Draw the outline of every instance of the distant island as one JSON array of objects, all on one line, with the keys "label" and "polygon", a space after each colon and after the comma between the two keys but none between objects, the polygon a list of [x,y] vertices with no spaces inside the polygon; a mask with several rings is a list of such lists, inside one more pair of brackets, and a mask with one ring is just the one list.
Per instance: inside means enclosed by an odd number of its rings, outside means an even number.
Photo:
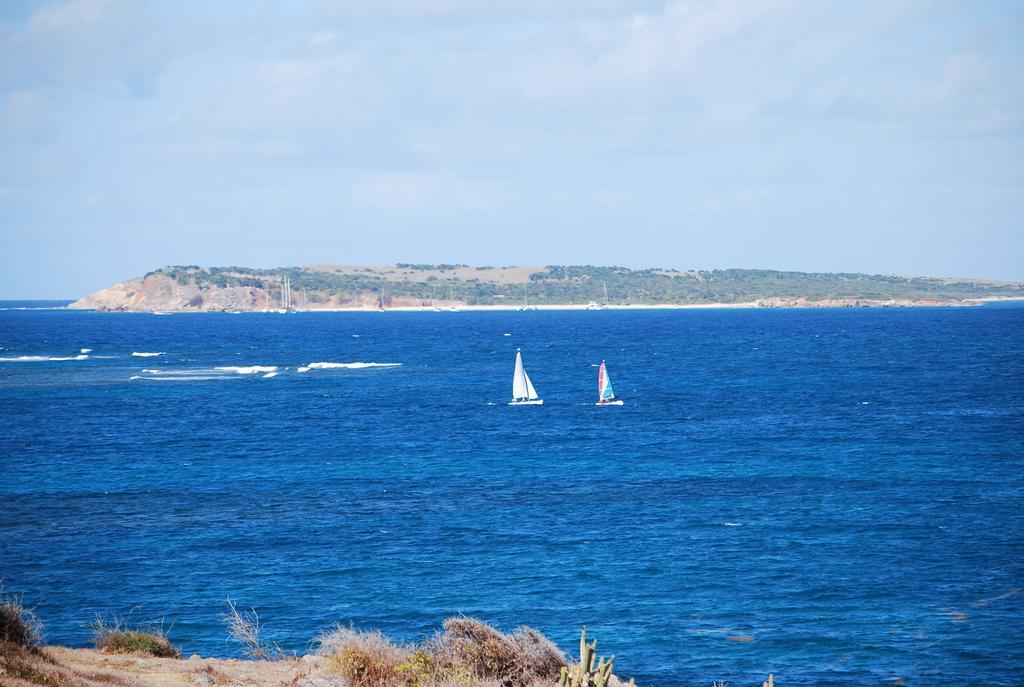
[{"label": "distant island", "polygon": [[72,303],[69,308],[108,311],[148,311],[171,312],[295,310],[462,309],[705,307],[884,307],[973,305],[988,300],[1024,298],[1024,282],[847,273],[811,273],[745,269],[712,270],[708,271],[587,266],[504,267],[451,264],[399,264],[387,266],[319,265],[265,269],[230,267],[168,266],[116,284]]}]

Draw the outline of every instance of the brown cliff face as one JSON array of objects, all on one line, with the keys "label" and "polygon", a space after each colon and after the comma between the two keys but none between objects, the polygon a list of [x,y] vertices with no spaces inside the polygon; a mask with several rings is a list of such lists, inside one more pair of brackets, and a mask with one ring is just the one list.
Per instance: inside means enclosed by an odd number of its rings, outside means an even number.
[{"label": "brown cliff face", "polygon": [[80,299],[68,307],[75,309],[93,309],[107,311],[199,311],[252,310],[270,307],[266,291],[257,287],[202,288],[194,284],[182,285],[166,275],[155,273],[147,276],[128,280]]}]

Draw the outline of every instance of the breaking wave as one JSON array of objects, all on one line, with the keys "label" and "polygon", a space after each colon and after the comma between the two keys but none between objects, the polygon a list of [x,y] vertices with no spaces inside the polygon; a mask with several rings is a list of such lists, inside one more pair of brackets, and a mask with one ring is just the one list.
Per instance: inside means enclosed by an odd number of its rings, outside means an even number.
[{"label": "breaking wave", "polygon": [[346,363],[329,362],[314,362],[299,368],[299,371],[305,371],[311,369],[360,369],[382,367],[390,367],[401,366],[402,363],[357,362]]},{"label": "breaking wave", "polygon": [[277,366],[261,366],[255,365],[253,366],[223,366],[213,368],[218,371],[229,372],[245,375],[260,373],[275,373],[279,370]]},{"label": "breaking wave", "polygon": [[183,382],[186,381],[200,381],[219,380],[231,379],[235,378],[227,375],[181,375],[155,376],[135,375],[128,378],[131,380],[169,381]]},{"label": "breaking wave", "polygon": [[58,361],[79,361],[89,359],[88,355],[83,353],[75,356],[28,356],[6,357],[0,357],[0,362],[35,362]]},{"label": "breaking wave", "polygon": [[156,357],[165,355],[165,352],[132,352],[131,355],[133,357],[140,357],[145,358],[152,357]]}]

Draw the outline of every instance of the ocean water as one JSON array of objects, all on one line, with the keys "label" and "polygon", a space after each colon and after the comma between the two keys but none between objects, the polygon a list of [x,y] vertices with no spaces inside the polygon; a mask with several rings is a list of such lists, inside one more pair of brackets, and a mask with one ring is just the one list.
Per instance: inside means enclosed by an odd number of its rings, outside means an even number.
[{"label": "ocean water", "polygon": [[[732,310],[557,312],[147,315],[0,309],[0,578],[37,608],[51,642],[86,646],[91,616],[108,612],[173,622],[171,636],[188,654],[233,655],[220,615],[228,598],[259,611],[268,638],[303,652],[318,632],[339,621],[413,640],[432,633],[444,618],[464,612],[505,628],[531,624],[571,651],[583,623],[622,674],[644,685],[757,685],[772,671],[781,685],[944,683],[1019,685],[1024,661],[1024,489],[1024,307],[856,310]],[[546,405],[508,408],[516,347]],[[595,408],[597,365],[604,358],[623,408]],[[396,366],[296,370],[313,362],[401,363]]]}]

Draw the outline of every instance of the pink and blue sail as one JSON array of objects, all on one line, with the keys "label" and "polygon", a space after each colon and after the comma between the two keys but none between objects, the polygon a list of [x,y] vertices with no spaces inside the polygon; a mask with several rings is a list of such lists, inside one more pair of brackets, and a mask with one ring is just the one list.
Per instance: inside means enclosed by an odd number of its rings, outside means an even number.
[{"label": "pink and blue sail", "polygon": [[605,362],[603,360],[599,368],[599,377],[598,381],[599,389],[599,402],[605,402],[613,400],[615,398],[611,383],[607,371]]}]

